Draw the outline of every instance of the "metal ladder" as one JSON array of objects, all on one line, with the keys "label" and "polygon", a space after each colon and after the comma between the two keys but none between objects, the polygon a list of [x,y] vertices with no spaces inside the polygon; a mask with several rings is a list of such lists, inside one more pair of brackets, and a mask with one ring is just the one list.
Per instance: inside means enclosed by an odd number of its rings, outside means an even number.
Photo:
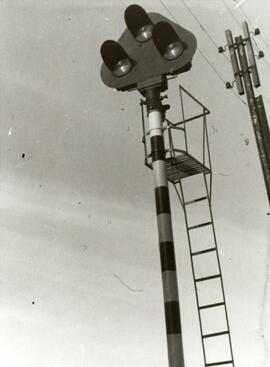
[{"label": "metal ladder", "polygon": [[[182,112],[182,120],[175,123],[171,122],[168,118],[164,117],[164,136],[167,137],[166,162],[168,179],[174,187],[184,212],[191,263],[192,273],[195,292],[204,362],[205,367],[224,366],[235,367],[232,346],[224,288],[219,256],[211,203],[212,189],[212,170],[206,116],[211,112],[184,88],[179,86],[181,108]],[[190,154],[188,144],[188,136],[187,125],[191,122],[203,118],[203,149],[202,158],[198,159]],[[205,193],[200,196],[190,199],[186,199],[184,180],[190,180],[191,177],[198,177],[202,179],[201,187]],[[208,219],[195,224],[190,224],[190,219],[188,213],[190,207],[199,204],[205,204],[208,214]],[[150,150],[149,135],[145,128],[144,109],[145,102],[141,100],[141,107],[143,131],[143,140],[145,155],[145,165],[152,170],[152,163]],[[203,248],[196,249],[194,245],[193,233],[199,233],[207,228],[212,238],[212,244]],[[197,115],[186,118],[184,110],[184,96],[186,96],[195,102],[202,110]],[[215,272],[198,275],[196,263],[200,259],[204,259],[203,263],[208,264],[207,256],[212,256],[212,263],[215,263]],[[175,147],[174,136],[178,132],[183,133],[184,139],[184,147],[180,149]],[[222,327],[208,331],[207,319],[211,321],[215,320],[217,324],[223,322]],[[219,299],[209,300],[211,292],[215,287],[219,289]],[[201,288],[206,285],[205,292],[209,299],[203,302]],[[220,352],[213,356],[212,350]]]},{"label": "metal ladder", "polygon": [[[223,366],[227,365],[234,367],[234,361],[229,323],[221,268],[214,223],[211,203],[211,199],[206,177],[208,173],[200,173],[203,177],[205,189],[205,195],[194,199],[186,201],[185,198],[182,180],[179,181],[179,187],[182,199],[183,208],[186,225],[191,262],[194,286],[196,297],[196,303],[198,312],[203,353],[205,367]],[[209,210],[210,220],[204,221],[194,225],[190,225],[188,216],[187,207],[191,206],[200,202],[205,202]],[[212,233],[213,245],[212,245],[200,250],[196,250],[193,248],[192,237],[191,233],[194,231],[200,231],[203,227],[208,227]],[[214,301],[201,303],[200,295],[200,284],[204,283],[205,284],[209,283],[214,279],[220,288],[220,298]],[[195,259],[201,258],[210,253],[214,256],[217,270],[214,274],[211,272],[202,276],[198,276],[196,272]],[[210,361],[209,354],[207,350],[207,343],[210,339],[213,343],[213,340],[221,339],[223,336],[223,343],[228,345],[222,345],[227,348],[226,358],[215,359]],[[213,315],[216,319],[221,318],[223,322],[223,328],[208,332],[205,330],[207,327],[206,322],[203,322],[203,313],[208,312],[208,318],[212,319],[209,313],[212,310],[219,310],[218,315]],[[207,258],[203,261],[207,263]]]}]

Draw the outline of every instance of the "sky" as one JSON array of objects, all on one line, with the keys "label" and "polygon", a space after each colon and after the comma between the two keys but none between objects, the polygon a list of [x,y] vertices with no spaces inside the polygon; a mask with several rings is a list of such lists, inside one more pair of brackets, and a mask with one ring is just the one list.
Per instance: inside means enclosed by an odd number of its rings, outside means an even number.
[{"label": "sky", "polygon": [[[0,63],[1,90],[0,265],[0,363],[7,367],[72,367],[167,366],[166,338],[152,177],[151,171],[145,166],[138,92],[117,92],[105,86],[100,79],[100,46],[105,39],[118,39],[125,27],[123,14],[130,1],[48,0],[1,0],[0,5],[1,54]],[[216,46],[225,45],[225,29],[231,29],[235,36],[241,33],[239,25],[247,16],[253,27],[260,27],[262,35],[255,40],[266,56],[258,64],[262,85],[255,93],[263,95],[268,116],[270,112],[270,6],[269,1],[197,0],[136,1],[148,11],[158,12],[180,24],[196,35],[198,46],[191,70],[170,82],[168,95],[171,108],[167,118],[177,118],[179,111],[178,84],[187,89],[211,111],[208,122],[213,171],[213,209],[228,309],[236,367],[270,366],[269,261],[269,207],[248,108],[238,96],[224,87],[224,81],[233,80],[230,62],[217,51]],[[171,199],[186,367],[203,366],[198,322],[183,213],[175,193],[171,189]],[[193,212],[194,221],[200,216]]]}]

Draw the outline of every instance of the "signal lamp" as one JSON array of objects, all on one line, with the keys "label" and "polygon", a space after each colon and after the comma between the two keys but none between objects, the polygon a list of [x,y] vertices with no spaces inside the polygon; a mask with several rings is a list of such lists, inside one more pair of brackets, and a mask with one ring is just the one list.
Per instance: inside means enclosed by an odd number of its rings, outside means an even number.
[{"label": "signal lamp", "polygon": [[105,64],[113,74],[117,77],[121,77],[129,73],[131,70],[133,66],[133,62],[121,46],[120,44],[112,40],[107,40],[102,44],[101,49],[101,55],[103,60]]},{"label": "signal lamp", "polygon": [[184,45],[171,25],[167,22],[161,21],[154,26],[153,31],[153,40],[155,45],[161,56],[167,60],[176,60],[179,56],[183,54],[185,47]]},{"label": "signal lamp", "polygon": [[127,27],[135,39],[139,42],[145,42],[152,38],[153,24],[151,20],[148,15],[143,8],[137,5],[131,5],[126,9],[125,14],[125,20]]}]

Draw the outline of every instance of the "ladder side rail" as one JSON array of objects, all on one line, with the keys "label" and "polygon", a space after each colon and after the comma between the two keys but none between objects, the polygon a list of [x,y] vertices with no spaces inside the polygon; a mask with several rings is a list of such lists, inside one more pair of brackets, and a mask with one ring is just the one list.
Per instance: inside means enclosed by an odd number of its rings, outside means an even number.
[{"label": "ladder side rail", "polygon": [[[210,149],[209,136],[207,122],[206,115],[204,115],[204,120],[203,122],[205,130],[206,145],[208,158],[209,163],[210,175],[210,187],[208,191],[208,186],[209,185],[206,185],[207,191],[207,194],[209,198],[211,205],[212,197],[212,165]],[[205,181],[206,180],[205,176],[204,175]],[[207,184],[207,183],[207,181],[204,182]]]},{"label": "ladder side rail", "polygon": [[179,192],[178,188],[177,190],[177,186],[174,182],[173,185],[179,200],[183,209],[184,209],[184,198],[182,198],[181,194],[182,195],[181,191]]},{"label": "ladder side rail", "polygon": [[206,163],[206,128],[205,117],[203,120],[203,165],[207,164]]}]

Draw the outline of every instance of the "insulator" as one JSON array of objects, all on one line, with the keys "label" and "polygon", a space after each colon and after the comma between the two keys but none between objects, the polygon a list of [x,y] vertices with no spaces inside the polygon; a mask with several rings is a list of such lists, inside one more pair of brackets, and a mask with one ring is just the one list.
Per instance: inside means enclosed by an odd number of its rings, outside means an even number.
[{"label": "insulator", "polygon": [[225,49],[221,46],[219,47],[218,48],[218,52],[220,53],[224,53],[225,51]]}]

